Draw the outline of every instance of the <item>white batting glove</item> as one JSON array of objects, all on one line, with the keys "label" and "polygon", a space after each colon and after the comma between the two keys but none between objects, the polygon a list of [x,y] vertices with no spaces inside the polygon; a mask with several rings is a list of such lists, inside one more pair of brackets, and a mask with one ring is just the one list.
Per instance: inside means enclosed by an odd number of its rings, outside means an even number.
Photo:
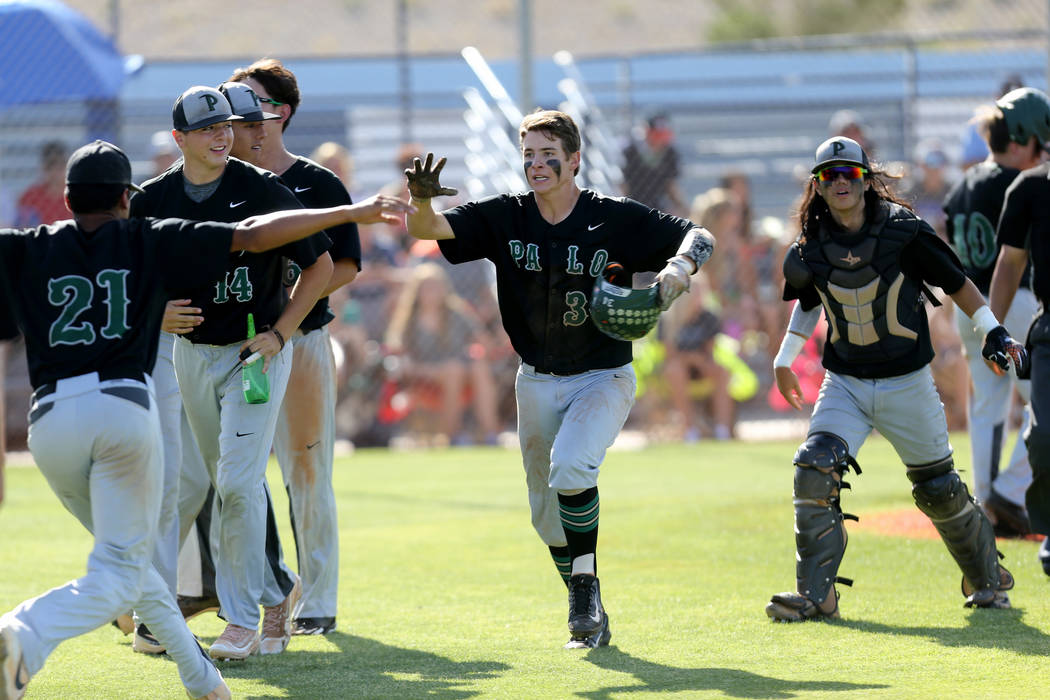
[{"label": "white batting glove", "polygon": [[692,273],[694,264],[680,255],[668,260],[667,265],[657,274],[658,294],[661,311],[666,311],[674,300],[690,288],[690,277]]}]

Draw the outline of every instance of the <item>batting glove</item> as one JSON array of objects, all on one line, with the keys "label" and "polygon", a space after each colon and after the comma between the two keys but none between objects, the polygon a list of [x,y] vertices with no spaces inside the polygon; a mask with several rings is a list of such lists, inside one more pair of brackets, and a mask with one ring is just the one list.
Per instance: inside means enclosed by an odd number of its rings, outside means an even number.
[{"label": "batting glove", "polygon": [[1021,379],[1029,379],[1031,370],[1030,359],[1025,347],[1010,337],[1004,326],[999,325],[987,333],[982,350],[982,355],[986,360],[993,362],[1005,372],[1009,370],[1011,359],[1014,365],[1017,377]]},{"label": "batting glove", "polygon": [[450,196],[458,194],[458,190],[442,186],[439,182],[440,173],[446,162],[446,157],[440,158],[435,166],[433,153],[428,153],[423,164],[418,157],[414,159],[414,169],[408,169],[404,171],[408,181],[408,188],[413,198],[418,199],[428,199],[439,196]]},{"label": "batting glove", "polygon": [[667,264],[657,275],[659,303],[661,311],[666,311],[674,300],[690,288],[691,262],[677,256],[670,259]]}]

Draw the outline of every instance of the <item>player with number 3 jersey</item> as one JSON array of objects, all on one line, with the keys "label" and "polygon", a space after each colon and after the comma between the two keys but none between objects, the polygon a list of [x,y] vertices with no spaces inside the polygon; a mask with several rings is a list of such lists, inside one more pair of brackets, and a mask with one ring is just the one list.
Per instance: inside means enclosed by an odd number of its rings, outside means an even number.
[{"label": "player with number 3 jersey", "polygon": [[578,187],[574,179],[581,165],[581,136],[571,117],[559,111],[538,111],[524,117],[519,132],[523,170],[531,191],[523,194],[503,194],[435,213],[430,198],[456,192],[437,182],[445,159],[434,163],[432,153],[405,173],[418,212],[407,217],[408,233],[419,239],[436,239],[444,256],[453,264],[485,258],[495,263],[499,306],[505,330],[521,360],[515,383],[518,413],[518,430],[534,527],[548,548],[569,591],[569,648],[608,645],[609,621],[601,600],[595,559],[599,515],[598,472],[606,451],[620,431],[634,402],[635,386],[631,343],[603,333],[591,318],[592,291],[610,263],[619,263],[627,273],[661,270],[657,276],[658,302],[665,310],[689,285],[690,276],[710,257],[715,239],[690,222],[624,198],[612,198]]}]

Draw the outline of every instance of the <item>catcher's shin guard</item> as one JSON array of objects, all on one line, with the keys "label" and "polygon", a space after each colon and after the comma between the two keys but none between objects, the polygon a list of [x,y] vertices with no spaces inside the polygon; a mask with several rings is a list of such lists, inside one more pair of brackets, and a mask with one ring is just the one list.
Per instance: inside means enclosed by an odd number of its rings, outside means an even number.
[{"label": "catcher's shin guard", "polygon": [[860,470],[856,462],[849,456],[847,443],[838,436],[828,433],[816,433],[808,437],[795,454],[794,505],[797,558],[796,573],[798,593],[818,605],[824,602],[832,592],[835,581],[851,585],[852,580],[837,578],[837,572],[847,546],[847,538],[844,522],[845,518],[857,520],[855,516],[843,513],[840,507],[840,488],[850,488],[842,479],[843,474],[852,466],[859,475]]},{"label": "catcher's shin guard", "polygon": [[966,607],[1009,607],[1009,600],[1003,592],[1013,587],[1013,579],[1009,571],[1000,565],[993,527],[987,517],[971,496],[955,469],[953,459],[950,455],[944,459],[925,465],[908,465],[907,475],[913,484],[912,494],[918,508],[929,517],[963,574],[962,591],[967,598]]}]

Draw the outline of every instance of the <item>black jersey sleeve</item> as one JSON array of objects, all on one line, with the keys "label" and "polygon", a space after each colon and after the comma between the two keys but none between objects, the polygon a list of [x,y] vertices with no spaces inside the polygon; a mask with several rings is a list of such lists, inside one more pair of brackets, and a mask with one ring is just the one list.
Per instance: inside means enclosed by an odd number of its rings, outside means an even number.
[{"label": "black jersey sleeve", "polygon": [[452,229],[455,238],[437,241],[444,256],[452,263],[461,263],[485,258],[494,259],[495,253],[494,247],[498,239],[495,232],[501,228],[506,228],[514,209],[517,205],[514,199],[507,195],[498,195],[464,204],[442,212]]},{"label": "black jersey sleeve", "polygon": [[1018,176],[1007,189],[997,229],[997,244],[1027,250],[1035,210],[1044,203],[1039,201],[1043,188],[1039,184],[1044,178],[1032,176],[1032,171],[1025,171]]},{"label": "black jersey sleeve", "polygon": [[901,252],[901,263],[904,273],[914,279],[919,279],[931,285],[939,287],[950,295],[960,290],[967,279],[962,264],[954,250],[923,220],[918,234]]},{"label": "black jersey sleeve", "polygon": [[0,229],[0,340],[5,340],[16,337],[18,333],[14,313],[14,293],[13,284],[17,284],[16,277],[17,269],[21,266],[24,255],[24,235],[18,235],[18,231],[11,229]]},{"label": "black jersey sleeve", "polygon": [[[322,174],[316,177],[311,189],[316,190],[313,200],[302,199],[305,206],[325,208],[353,204],[352,198],[340,180],[332,173],[318,167],[318,172]],[[330,240],[331,245],[328,251],[334,261],[348,259],[353,260],[360,270],[361,266],[361,250],[358,226],[353,222],[325,229],[325,232]]]},{"label": "black jersey sleeve", "polygon": [[145,219],[150,234],[156,236],[159,266],[165,289],[170,293],[191,292],[200,286],[222,277],[227,265],[236,223],[195,222],[178,219]]},{"label": "black jersey sleeve", "polygon": [[815,287],[812,283],[813,277],[812,273],[801,257],[798,245],[792,245],[787,251],[783,265],[783,269],[785,281],[782,297],[784,301],[798,300],[804,310],[808,311],[821,303],[819,295]]},{"label": "black jersey sleeve", "polygon": [[693,222],[649,207],[630,198],[622,198],[623,217],[631,222],[636,255],[630,264],[634,271],[658,271],[665,265],[667,260],[676,254],[685,235],[696,226]]}]

